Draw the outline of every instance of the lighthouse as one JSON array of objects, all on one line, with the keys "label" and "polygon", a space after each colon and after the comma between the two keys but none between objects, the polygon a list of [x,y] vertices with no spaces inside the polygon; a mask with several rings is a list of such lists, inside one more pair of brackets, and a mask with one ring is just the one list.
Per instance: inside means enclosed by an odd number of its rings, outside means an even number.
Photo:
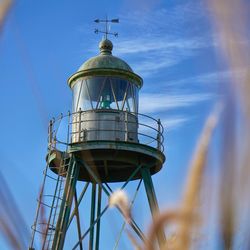
[{"label": "lighthouse", "polygon": [[[153,183],[152,176],[160,171],[165,161],[163,142],[163,128],[159,119],[152,118],[146,114],[141,114],[139,104],[139,93],[143,85],[143,79],[137,74],[132,69],[125,61],[113,55],[113,44],[108,38],[107,29],[104,37],[99,44],[99,54],[84,62],[75,73],[68,78],[68,85],[73,94],[71,111],[66,114],[62,114],[50,121],[48,129],[48,152],[46,158],[47,165],[44,171],[42,186],[38,199],[37,209],[34,223],[32,227],[32,237],[29,249],[34,249],[38,235],[42,235],[42,246],[37,249],[47,249],[60,250],[64,248],[66,236],[74,218],[76,222],[78,238],[71,249],[83,249],[83,240],[88,236],[88,249],[104,249],[99,244],[102,233],[106,229],[101,227],[101,220],[108,208],[108,204],[104,204],[103,195],[111,196],[113,191],[109,183],[121,183],[121,190],[133,181],[144,184],[149,206],[153,215],[158,212],[158,205]],[[84,232],[81,226],[81,218],[85,217],[80,209],[81,202],[89,202],[89,228]],[[143,232],[132,218],[131,227],[140,239],[145,240]],[[45,208],[49,211],[46,219],[41,219],[41,214]],[[76,188],[79,183],[84,186],[79,196]],[[87,191],[90,190],[89,200],[83,198]],[[157,238],[164,240],[165,235],[162,231]],[[50,188],[50,194],[46,193]],[[53,182],[53,186],[48,182]],[[106,23],[110,20],[106,19]]]}]

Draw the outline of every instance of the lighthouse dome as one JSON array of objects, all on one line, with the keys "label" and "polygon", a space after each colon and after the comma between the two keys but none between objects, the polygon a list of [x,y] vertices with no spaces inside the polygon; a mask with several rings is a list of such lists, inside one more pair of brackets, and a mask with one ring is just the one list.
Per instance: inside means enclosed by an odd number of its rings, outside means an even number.
[{"label": "lighthouse dome", "polygon": [[119,58],[112,55],[112,53],[113,45],[111,41],[106,39],[107,40],[102,40],[99,44],[100,54],[97,56],[91,58],[82,64],[78,71],[80,71],[92,69],[111,69],[122,70],[126,71],[133,72],[133,71],[129,65],[123,60]]},{"label": "lighthouse dome", "polygon": [[99,47],[100,53],[96,56],[91,58],[84,62],[76,72],[69,78],[68,83],[71,89],[79,80],[86,79],[102,77],[113,77],[122,79],[130,82],[134,84],[139,88],[141,88],[143,83],[142,79],[139,75],[135,74],[129,65],[123,60],[119,58],[112,55],[113,44],[110,40],[106,39],[99,42]]}]

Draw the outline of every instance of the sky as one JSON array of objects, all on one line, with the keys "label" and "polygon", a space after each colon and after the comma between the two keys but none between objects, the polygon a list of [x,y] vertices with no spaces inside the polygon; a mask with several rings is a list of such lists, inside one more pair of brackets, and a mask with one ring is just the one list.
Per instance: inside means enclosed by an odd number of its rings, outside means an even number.
[{"label": "sky", "polygon": [[[217,35],[214,30],[211,13],[206,1],[184,0],[167,1],[159,0],[83,1],[47,1],[16,0],[7,17],[0,35],[0,68],[1,76],[0,93],[1,121],[0,126],[2,145],[0,153],[1,159],[1,171],[29,230],[34,220],[37,196],[42,182],[42,172],[46,165],[45,158],[47,150],[47,126],[50,119],[71,109],[72,94],[66,80],[89,58],[98,54],[98,44],[103,36],[94,34],[94,28],[102,28],[92,20],[107,17],[120,19],[120,23],[111,25],[111,31],[120,33],[118,38],[110,37],[114,45],[113,54],[125,60],[135,72],[143,78],[144,84],[139,94],[139,112],[161,119],[165,129],[165,147],[166,161],[161,171],[153,177],[160,208],[176,207],[181,198],[189,163],[204,122],[220,95],[221,84],[229,79],[231,74],[227,68],[222,66],[217,54]],[[134,216],[144,228],[150,223],[149,209],[144,205],[145,195],[143,186],[134,210]],[[111,249],[110,242],[114,242],[113,235],[108,236],[108,232],[101,235],[101,249]],[[9,249],[3,237],[0,241],[0,249]],[[112,231],[108,222],[104,220],[103,227],[107,225],[108,231]],[[117,222],[114,228],[119,228],[119,215],[115,215]],[[108,220],[112,218],[112,210],[107,216]],[[129,249],[125,242],[121,249]]]}]

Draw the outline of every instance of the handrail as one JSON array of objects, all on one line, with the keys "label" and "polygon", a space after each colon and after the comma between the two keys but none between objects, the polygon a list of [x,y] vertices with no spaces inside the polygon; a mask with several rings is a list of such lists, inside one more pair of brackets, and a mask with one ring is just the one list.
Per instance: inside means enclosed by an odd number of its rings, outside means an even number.
[{"label": "handrail", "polygon": [[[98,121],[110,122],[114,122],[117,120],[113,119],[89,119],[85,120],[81,120],[81,122],[79,121],[72,122],[70,123],[71,125],[76,124],[87,122]],[[158,133],[159,130],[153,127],[146,124],[141,123],[132,121],[126,121],[126,123],[131,124],[136,124],[140,126],[146,127],[153,130]],[[126,132],[126,130],[101,130],[103,129],[94,130],[91,129],[87,131],[111,131],[122,132]],[[160,133],[161,139],[164,140],[164,138],[163,133]],[[80,132],[78,131],[74,132],[71,132],[71,134],[78,133]],[[130,133],[135,133],[137,132],[130,131]]]},{"label": "handrail", "polygon": [[[141,144],[150,146],[155,148],[162,152],[164,151],[164,144],[163,146],[164,138],[163,134],[164,132],[164,128],[160,121],[148,115],[133,112],[113,110],[110,110],[94,110],[84,111],[80,110],[76,112],[68,112],[65,116],[61,113],[57,118],[53,118],[49,123],[48,136],[48,144],[49,148],[55,149],[57,144],[68,146],[72,143],[72,138],[75,134],[79,134],[78,142],[76,139],[76,143],[85,141],[81,141],[80,135],[83,131],[82,126],[84,123],[93,122],[101,122],[99,121],[108,122],[115,122],[118,120],[112,119],[99,119],[101,118],[93,119],[84,119],[84,114],[94,113],[102,111],[108,113],[113,111],[116,113],[123,113],[125,118],[119,122],[124,122],[125,126],[125,130],[121,129],[120,130],[106,129],[89,129],[84,131],[95,132],[108,132],[112,131],[117,132],[124,133],[126,139],[123,141],[127,143],[127,133],[134,134],[138,134],[138,142],[134,142]],[[58,138],[58,132],[62,123],[61,123],[65,118],[69,118],[65,121],[67,122],[68,130],[65,137],[65,140]],[[137,128],[136,131],[128,131],[127,126],[129,124],[135,124]],[[128,120],[126,115],[133,115],[137,118],[135,121]],[[139,121],[140,117],[148,119],[144,122]],[[76,126],[76,131],[74,131],[73,126]],[[144,141],[148,138],[150,141]],[[146,133],[143,129],[147,129]],[[153,146],[154,142],[157,146]],[[151,124],[153,120],[153,125]],[[71,140],[68,140],[69,137]],[[154,133],[154,135],[151,134]]]},{"label": "handrail", "polygon": [[[104,110],[106,109],[98,109],[96,110],[87,110],[85,111],[81,110],[71,113],[69,110],[65,115],[62,113],[55,118],[54,116],[51,120],[54,123],[61,120],[62,119],[66,117],[81,113],[81,114],[93,112],[113,112],[122,113],[120,112],[131,114],[137,116],[142,116],[150,119],[156,122],[157,124],[158,120],[148,115],[137,112],[124,111],[120,110],[110,109]],[[164,131],[164,128],[161,123],[161,127]]]}]

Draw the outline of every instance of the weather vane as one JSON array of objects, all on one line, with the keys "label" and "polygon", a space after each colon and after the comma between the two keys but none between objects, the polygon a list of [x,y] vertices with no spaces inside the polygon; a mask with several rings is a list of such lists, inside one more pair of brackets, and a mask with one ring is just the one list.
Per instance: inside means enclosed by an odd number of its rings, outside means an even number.
[{"label": "weather vane", "polygon": [[96,28],[94,32],[97,33],[95,34],[101,33],[105,34],[105,39],[109,38],[108,37],[108,35],[112,35],[116,37],[118,36],[118,33],[116,32],[112,33],[114,32],[109,32],[108,25],[108,23],[119,23],[119,19],[118,18],[116,19],[108,19],[106,16],[106,19],[98,19],[94,20],[94,22],[99,23],[105,23],[105,31],[97,29]]}]

